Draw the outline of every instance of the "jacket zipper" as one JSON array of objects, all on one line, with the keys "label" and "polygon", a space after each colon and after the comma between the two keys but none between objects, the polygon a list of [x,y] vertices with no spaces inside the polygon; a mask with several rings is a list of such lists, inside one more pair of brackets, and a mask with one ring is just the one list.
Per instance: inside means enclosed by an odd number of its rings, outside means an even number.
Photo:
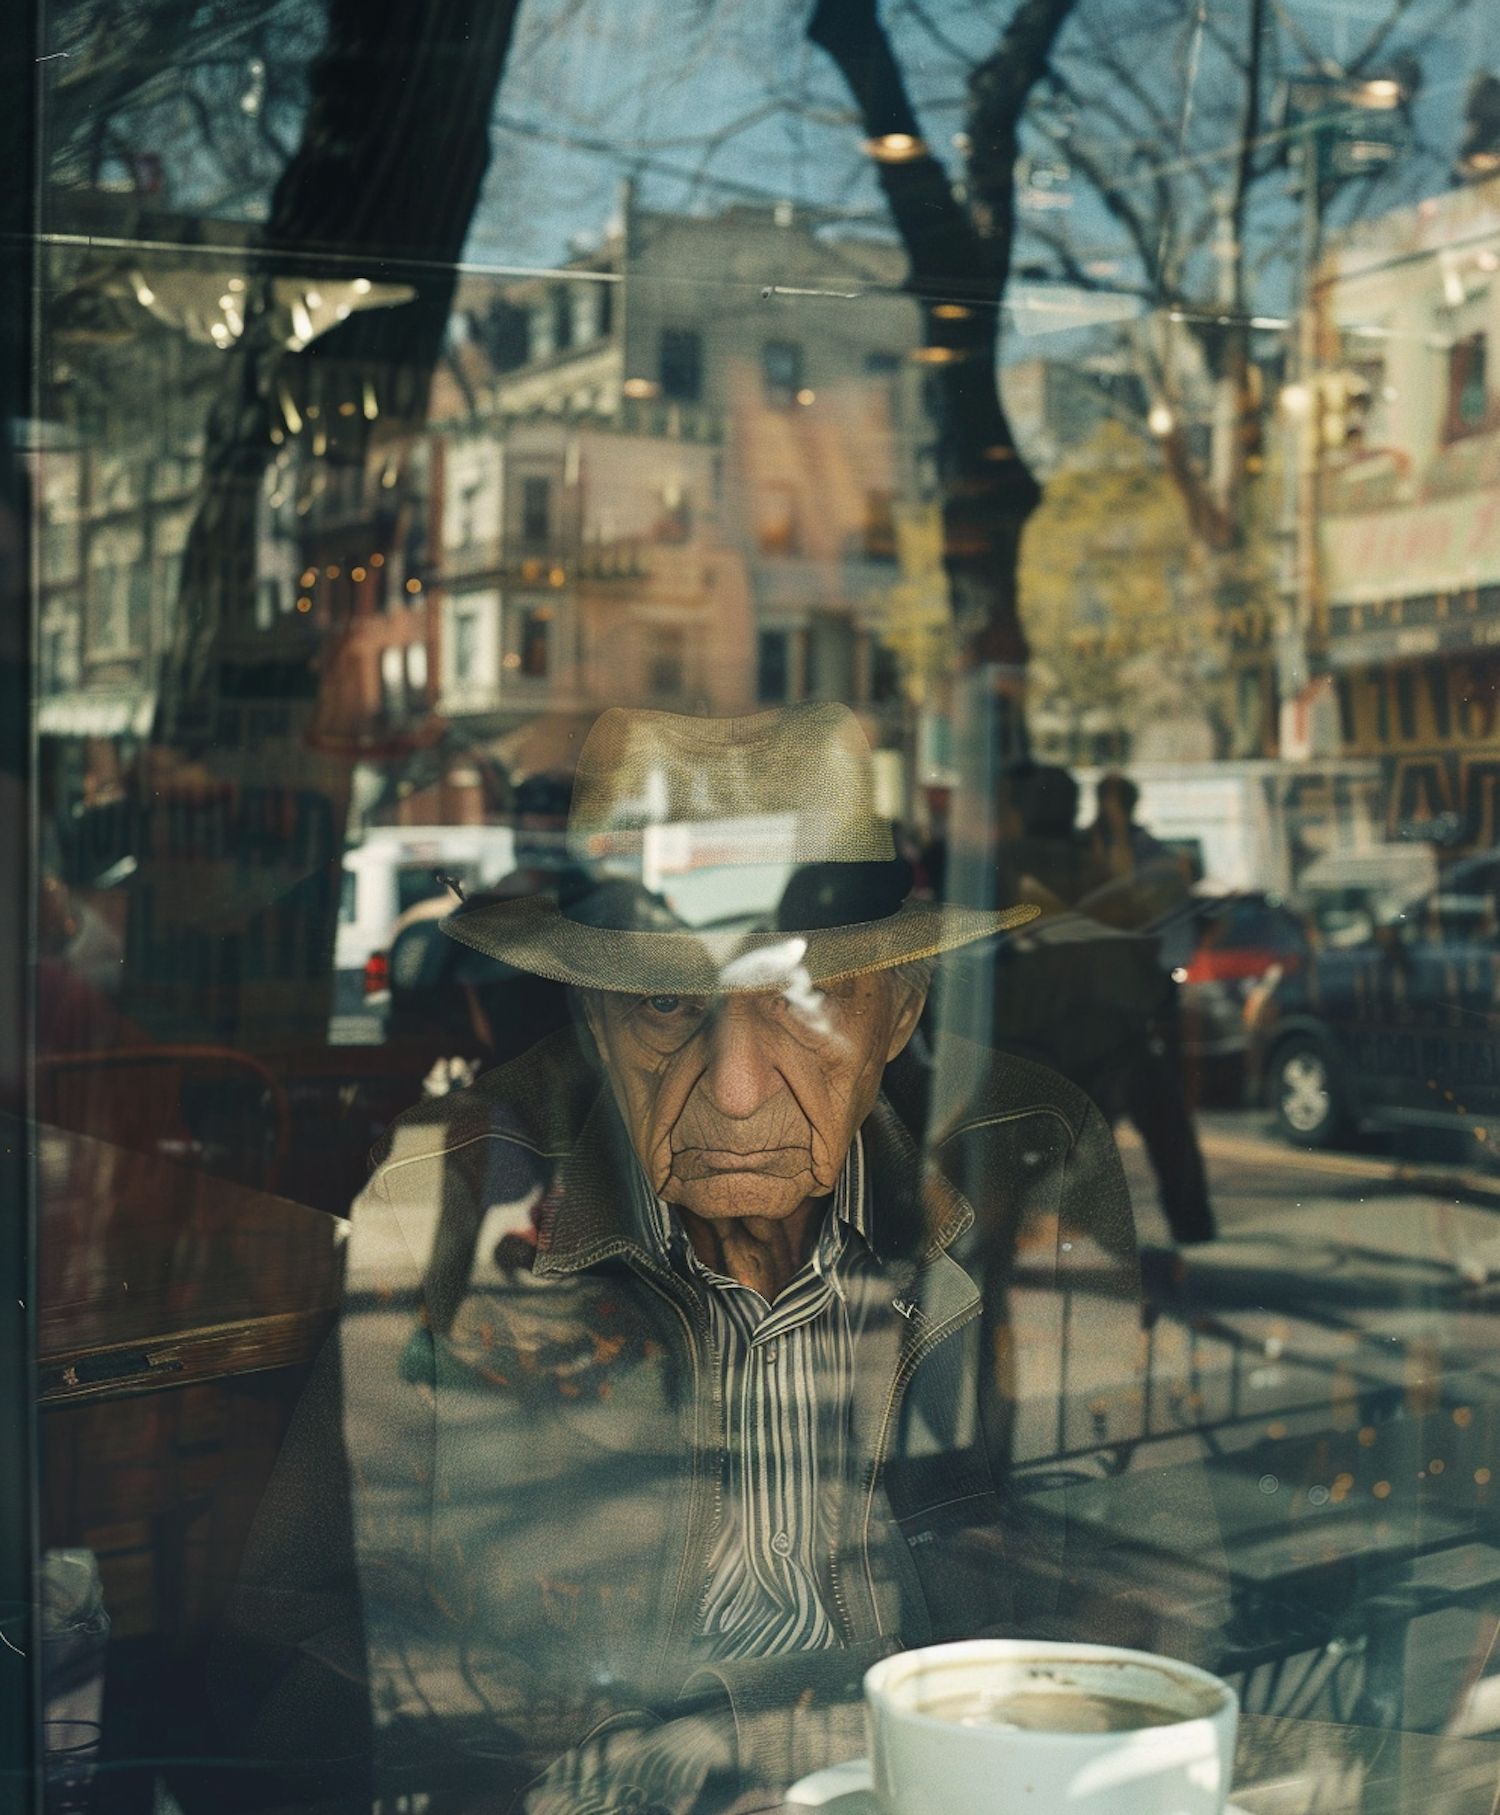
[{"label": "jacket zipper", "polygon": [[[860,1527],[860,1548],[877,1634],[885,1637],[870,1562],[869,1532],[875,1496],[888,1442],[895,1407],[906,1383],[919,1364],[940,1342],[980,1314],[982,1307],[978,1302],[933,1329],[916,1341],[901,1362],[892,1382],[870,1463],[863,1516]],[[914,1327],[919,1328],[928,1320],[919,1305],[898,1297],[892,1301],[893,1308]]]}]

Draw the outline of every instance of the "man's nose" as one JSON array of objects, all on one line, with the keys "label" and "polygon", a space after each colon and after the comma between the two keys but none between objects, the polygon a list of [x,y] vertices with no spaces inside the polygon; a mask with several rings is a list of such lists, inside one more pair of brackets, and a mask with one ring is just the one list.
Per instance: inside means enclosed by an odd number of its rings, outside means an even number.
[{"label": "man's nose", "polygon": [[700,1084],[716,1108],[725,1115],[740,1120],[754,1115],[781,1087],[781,1078],[771,1058],[769,1032],[750,1001],[728,997],[715,1016],[708,1035],[708,1062]]}]

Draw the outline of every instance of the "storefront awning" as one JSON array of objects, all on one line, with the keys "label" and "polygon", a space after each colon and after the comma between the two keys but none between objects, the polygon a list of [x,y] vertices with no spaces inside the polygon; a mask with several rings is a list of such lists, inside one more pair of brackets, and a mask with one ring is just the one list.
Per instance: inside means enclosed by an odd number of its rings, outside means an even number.
[{"label": "storefront awning", "polygon": [[154,690],[106,691],[76,690],[42,698],[38,705],[37,728],[39,735],[82,737],[148,736],[155,715],[157,696]]}]

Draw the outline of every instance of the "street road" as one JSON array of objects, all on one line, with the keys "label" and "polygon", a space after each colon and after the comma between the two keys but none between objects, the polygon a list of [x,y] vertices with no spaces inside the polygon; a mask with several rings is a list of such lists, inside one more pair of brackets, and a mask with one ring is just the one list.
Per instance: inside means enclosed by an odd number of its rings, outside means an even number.
[{"label": "street road", "polygon": [[1227,1486],[1220,1514],[1237,1531],[1235,1568],[1270,1590],[1315,1598],[1346,1565],[1345,1595],[1409,1593],[1428,1610],[1413,1625],[1398,1695],[1404,1724],[1471,1734],[1500,1730],[1500,1621],[1500,1551],[1496,1538],[1500,1437],[1500,1177],[1399,1162],[1376,1150],[1306,1153],[1283,1144],[1262,1112],[1203,1113],[1200,1134],[1220,1229],[1219,1240],[1173,1255],[1146,1154],[1132,1128],[1121,1127],[1119,1140],[1136,1208],[1152,1324],[1150,1427],[1205,1430]]}]

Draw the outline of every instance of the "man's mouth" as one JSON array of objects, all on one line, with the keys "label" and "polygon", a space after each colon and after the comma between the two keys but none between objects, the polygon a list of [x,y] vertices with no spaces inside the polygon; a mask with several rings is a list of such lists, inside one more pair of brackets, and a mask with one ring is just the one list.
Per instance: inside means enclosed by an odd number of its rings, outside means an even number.
[{"label": "man's mouth", "polygon": [[811,1171],[811,1157],[805,1148],[778,1147],[746,1150],[691,1148],[675,1152],[672,1157],[672,1175],[683,1182],[732,1173],[751,1173],[787,1179],[794,1178]]}]

